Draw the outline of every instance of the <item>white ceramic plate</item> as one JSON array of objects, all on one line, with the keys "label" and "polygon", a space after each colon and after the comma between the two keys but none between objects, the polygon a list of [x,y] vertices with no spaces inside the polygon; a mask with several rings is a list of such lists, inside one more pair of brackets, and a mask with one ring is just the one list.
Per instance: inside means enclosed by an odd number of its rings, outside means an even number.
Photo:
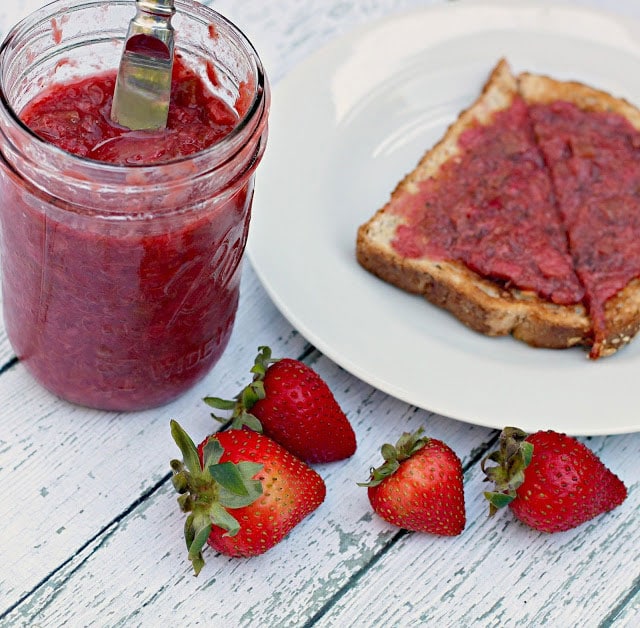
[{"label": "white ceramic plate", "polygon": [[271,298],[284,315],[310,342],[353,375],[402,400],[449,417],[488,427],[518,426],[526,430],[549,428],[578,435],[625,433],[640,430],[640,338],[613,357],[590,363],[582,349],[558,351],[533,349],[511,338],[491,339],[471,331],[447,313],[368,274],[354,260],[356,228],[382,206],[401,177],[414,167],[422,153],[439,139],[450,122],[475,99],[491,68],[504,55],[515,71],[528,70],[586,82],[640,103],[640,24],[629,19],[543,2],[528,4],[510,1],[457,3],[394,16],[338,39],[297,67],[274,89],[269,147],[259,170],[248,251],[252,264]]}]

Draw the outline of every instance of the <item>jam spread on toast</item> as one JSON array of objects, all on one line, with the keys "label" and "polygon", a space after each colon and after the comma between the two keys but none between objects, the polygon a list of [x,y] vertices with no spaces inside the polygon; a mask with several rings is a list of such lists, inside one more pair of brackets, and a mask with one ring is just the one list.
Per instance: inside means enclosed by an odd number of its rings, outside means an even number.
[{"label": "jam spread on toast", "polygon": [[436,177],[421,181],[417,195],[408,193],[396,207],[403,214],[405,224],[397,229],[393,246],[402,256],[418,258],[424,256],[436,259],[460,261],[479,274],[505,285],[533,292],[555,303],[572,304],[582,302],[584,290],[574,270],[564,226],[557,208],[549,172],[535,140],[526,104],[516,97],[511,107],[496,113],[492,124],[487,126],[477,124],[463,132],[458,141],[460,156],[445,163]]},{"label": "jam spread on toast", "polygon": [[587,111],[565,101],[528,106],[517,96],[510,107],[495,114],[490,125],[475,124],[458,138],[459,156],[446,162],[436,177],[422,181],[416,194],[407,193],[393,211],[401,212],[405,223],[397,229],[393,247],[404,256],[459,261],[482,276],[510,287],[531,291],[556,304],[585,304],[591,316],[595,345],[606,335],[605,303],[640,274],[640,133],[621,114]]},{"label": "jam spread on toast", "polygon": [[640,134],[622,115],[606,112],[587,112],[570,103],[558,101],[549,105],[534,105],[529,108],[538,142],[549,168],[568,235],[576,272],[585,288],[585,299],[589,309],[596,338],[605,332],[604,308],[606,301],[614,296],[632,280],[640,275]]}]

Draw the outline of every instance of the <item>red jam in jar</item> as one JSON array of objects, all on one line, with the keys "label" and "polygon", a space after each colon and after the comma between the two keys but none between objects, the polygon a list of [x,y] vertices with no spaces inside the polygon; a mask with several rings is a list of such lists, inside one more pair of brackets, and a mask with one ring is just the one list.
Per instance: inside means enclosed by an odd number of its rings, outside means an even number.
[{"label": "red jam in jar", "polygon": [[172,89],[167,128],[157,131],[132,131],[111,122],[110,114],[116,76],[115,71],[88,77],[50,87],[30,102],[20,113],[21,120],[41,138],[73,154],[95,160],[122,165],[150,165],[172,160],[199,152],[220,141],[232,132],[243,112],[237,104],[233,108],[209,92],[202,79],[187,67],[178,55],[174,63]]},{"label": "red jam in jar", "polygon": [[[190,11],[217,23],[214,40],[205,24],[201,41],[219,47],[226,36],[240,58],[233,66],[239,77],[226,99],[206,80],[216,73],[210,60],[176,58],[167,130],[129,131],[112,123],[109,115],[115,77],[113,69],[90,73],[45,85],[24,103],[11,104],[11,68],[13,47],[2,46],[0,64],[3,96],[0,114],[0,209],[4,315],[8,336],[20,360],[42,385],[71,402],[108,410],[136,410],[167,403],[189,389],[213,367],[228,343],[237,310],[242,257],[248,233],[254,173],[265,146],[269,90],[256,54],[240,33],[211,10],[194,2]],[[175,16],[192,37],[191,14]],[[12,32],[8,39],[24,36],[25,26]],[[50,43],[56,50],[64,46],[65,30],[60,41]],[[67,11],[70,3],[56,3],[56,10]]]}]

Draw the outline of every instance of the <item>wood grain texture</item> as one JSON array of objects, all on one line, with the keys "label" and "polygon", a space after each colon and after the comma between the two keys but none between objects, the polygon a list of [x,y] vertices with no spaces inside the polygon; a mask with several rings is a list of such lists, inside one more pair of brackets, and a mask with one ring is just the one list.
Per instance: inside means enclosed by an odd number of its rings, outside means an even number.
[{"label": "wood grain texture", "polygon": [[[58,400],[34,383],[21,364],[12,362],[13,354],[0,323],[0,365],[10,364],[0,375],[0,475],[3,530],[0,536],[0,627],[129,626],[357,626],[601,626],[630,627],[640,625],[640,462],[640,434],[583,439],[629,485],[629,498],[619,509],[575,530],[552,536],[529,531],[506,512],[488,519],[478,461],[497,436],[494,431],[437,416],[394,399],[361,382],[310,347],[275,308],[246,263],[238,318],[228,351],[206,380],[178,401],[162,409],[127,415],[86,410]],[[245,381],[259,344],[271,344],[275,355],[302,357],[325,378],[356,429],[359,450],[349,461],[316,467],[328,485],[327,501],[281,544],[262,557],[236,561],[207,550],[205,567],[198,578],[193,577],[182,540],[183,515],[179,512],[169,477],[168,461],[178,453],[169,435],[169,418],[177,418],[198,440],[215,427],[201,398],[206,394],[233,395]],[[356,485],[379,460],[379,446],[424,423],[428,433],[449,443],[464,462],[468,524],[462,535],[451,540],[404,532],[390,526],[370,512],[365,490]],[[445,0],[217,0],[209,3],[238,24],[259,48],[273,83],[331,38],[377,17]],[[9,0],[0,7],[0,34],[4,34],[12,23],[41,4],[40,0]],[[576,4],[612,9],[640,18],[638,0],[574,0]]]},{"label": "wood grain texture", "polygon": [[244,2],[240,0],[216,0],[205,2],[237,23],[251,40],[259,51],[271,80],[276,83],[283,75],[329,39],[345,33],[359,25],[392,13],[437,4],[442,4],[443,0],[327,0],[323,1],[283,0],[276,2]]},{"label": "wood grain texture", "polygon": [[[247,626],[269,621],[273,625],[300,625],[321,611],[357,573],[384,554],[399,532],[372,515],[364,489],[355,483],[367,478],[369,466],[380,461],[379,448],[383,442],[396,440],[401,431],[424,425],[432,436],[445,438],[467,464],[469,453],[489,440],[493,433],[488,430],[434,416],[390,398],[357,381],[324,357],[310,363],[327,381],[341,404],[350,408],[350,400],[357,398],[360,405],[349,415],[359,440],[358,451],[349,461],[315,467],[327,483],[327,498],[323,505],[307,519],[282,543],[265,555],[249,560],[233,560],[208,551],[205,556],[207,563],[198,579],[192,576],[182,539],[182,517],[169,482],[104,533],[55,575],[55,588],[47,581],[7,619],[58,626],[74,615],[103,617],[110,625],[129,625],[134,622],[151,625],[155,616],[170,617],[178,624],[193,621],[193,602],[206,596],[210,601],[211,619],[229,625]],[[137,582],[145,583],[142,589],[131,585]]]},{"label": "wood grain texture", "polygon": [[55,398],[33,381],[20,363],[0,377],[0,430],[1,437],[0,480],[4,486],[5,522],[0,549],[0,609],[11,606],[89,542],[170,473],[168,461],[178,453],[169,434],[169,420],[176,417],[190,427],[196,439],[220,427],[210,416],[210,410],[201,400],[207,394],[233,395],[244,385],[259,344],[270,343],[276,355],[300,355],[306,347],[306,341],[291,329],[264,294],[248,263],[244,270],[241,307],[228,350],[213,371],[187,395],[165,407],[140,413],[108,413],[84,409]]},{"label": "wood grain texture", "polygon": [[[521,524],[506,511],[488,519],[480,469],[476,465],[466,474],[468,525],[465,532],[448,543],[417,535],[408,536],[386,553],[384,559],[365,573],[320,620],[319,626],[349,626],[356,618],[365,625],[382,625],[390,620],[404,626],[425,622],[429,625],[564,625],[597,626],[610,623],[612,611],[628,592],[638,585],[638,541],[636,529],[640,507],[640,484],[637,473],[637,454],[640,441],[637,437],[620,436],[589,439],[585,442],[625,480],[629,489],[629,497],[621,507],[574,530],[551,535],[536,532]],[[383,591],[392,599],[378,605],[371,600],[371,591]],[[622,592],[618,598],[612,598],[612,591]]]}]

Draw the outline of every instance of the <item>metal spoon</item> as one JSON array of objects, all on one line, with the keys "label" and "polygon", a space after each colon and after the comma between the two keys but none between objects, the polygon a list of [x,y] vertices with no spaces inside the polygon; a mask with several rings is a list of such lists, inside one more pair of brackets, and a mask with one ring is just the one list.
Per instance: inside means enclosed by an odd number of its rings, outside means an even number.
[{"label": "metal spoon", "polygon": [[174,31],[171,25],[171,18],[175,12],[174,0],[136,0],[136,14],[130,23],[117,77],[112,106],[111,117],[114,122],[131,129],[157,129],[166,127],[170,98],[174,45]]}]

